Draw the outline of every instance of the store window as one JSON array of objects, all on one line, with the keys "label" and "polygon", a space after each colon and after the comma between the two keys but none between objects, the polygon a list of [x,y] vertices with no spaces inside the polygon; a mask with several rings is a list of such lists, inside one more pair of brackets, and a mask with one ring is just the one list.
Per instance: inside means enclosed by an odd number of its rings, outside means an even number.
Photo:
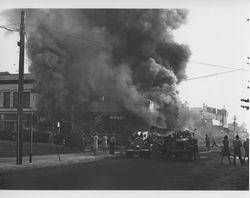
[{"label": "store window", "polygon": [[4,93],[3,97],[4,95],[3,102],[3,107],[5,108],[9,108],[10,106],[10,92],[4,92]]}]

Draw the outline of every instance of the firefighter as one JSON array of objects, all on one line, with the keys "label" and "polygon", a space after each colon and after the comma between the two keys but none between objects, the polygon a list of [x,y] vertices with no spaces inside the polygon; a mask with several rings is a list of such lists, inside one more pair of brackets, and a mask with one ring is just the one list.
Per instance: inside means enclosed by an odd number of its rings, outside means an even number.
[{"label": "firefighter", "polygon": [[210,137],[206,134],[205,140],[205,144],[208,151],[210,150]]},{"label": "firefighter", "polygon": [[224,136],[224,139],[222,143],[223,143],[223,146],[221,154],[221,165],[223,165],[223,160],[226,155],[229,161],[230,166],[232,163],[230,158],[230,154],[229,145],[228,136],[226,136],[228,135]]},{"label": "firefighter", "polygon": [[212,138],[212,148],[217,147],[218,147],[214,138]]},{"label": "firefighter", "polygon": [[242,143],[239,139],[239,137],[237,134],[234,140],[233,139],[234,154],[234,158],[233,163],[235,167],[236,165],[236,159],[237,155],[240,161],[241,165],[244,165],[244,162],[241,155],[241,151]]},{"label": "firefighter", "polygon": [[244,158],[244,162],[247,156],[248,164],[249,162],[249,138],[248,138],[244,141],[243,145],[245,153]]}]

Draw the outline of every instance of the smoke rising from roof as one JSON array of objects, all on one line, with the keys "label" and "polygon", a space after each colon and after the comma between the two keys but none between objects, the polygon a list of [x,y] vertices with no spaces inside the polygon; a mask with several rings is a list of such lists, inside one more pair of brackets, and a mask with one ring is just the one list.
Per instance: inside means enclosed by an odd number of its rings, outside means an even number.
[{"label": "smoke rising from roof", "polygon": [[[180,102],[176,89],[177,84],[186,78],[185,71],[187,61],[191,53],[188,47],[174,42],[172,31],[178,28],[187,21],[187,10],[177,9],[161,10],[155,9],[151,10],[145,9],[114,9],[110,10],[104,9],[84,9],[80,10],[26,10],[26,30],[29,40],[27,47],[27,52],[31,62],[30,71],[35,75],[40,96],[38,105],[39,109],[48,111],[52,117],[70,110],[73,106],[79,109],[84,109],[85,102],[91,100],[95,96],[104,95],[124,107],[127,111],[136,115],[153,125],[174,127],[178,116],[178,111]],[[11,20],[19,21],[19,12],[12,10],[4,14]],[[149,107],[149,101],[154,104],[154,112]]]}]

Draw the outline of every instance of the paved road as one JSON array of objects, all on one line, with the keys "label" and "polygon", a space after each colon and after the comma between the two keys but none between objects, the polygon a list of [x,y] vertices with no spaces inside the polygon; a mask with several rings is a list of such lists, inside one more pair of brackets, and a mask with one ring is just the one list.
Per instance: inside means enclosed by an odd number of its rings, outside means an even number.
[{"label": "paved road", "polygon": [[248,167],[233,167],[228,165],[220,166],[218,162],[218,153],[204,153],[199,160],[191,162],[183,160],[181,161],[171,161],[161,160],[157,158],[143,159],[126,159],[122,157],[111,158],[100,161],[63,166],[21,171],[9,173],[0,174],[0,189],[23,189],[69,190],[157,190],[191,190],[195,189],[206,190],[230,190],[239,189],[244,190],[248,189],[249,184],[248,177]]}]

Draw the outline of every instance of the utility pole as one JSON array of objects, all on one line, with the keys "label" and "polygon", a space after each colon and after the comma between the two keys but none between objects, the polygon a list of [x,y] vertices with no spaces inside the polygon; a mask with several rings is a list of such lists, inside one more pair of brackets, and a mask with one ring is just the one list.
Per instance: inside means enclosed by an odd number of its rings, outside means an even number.
[{"label": "utility pole", "polygon": [[17,143],[16,162],[17,165],[21,165],[22,163],[22,148],[23,150],[22,139],[23,121],[23,87],[24,65],[24,47],[25,43],[24,32],[24,11],[21,11],[21,15],[20,34],[20,40],[18,43],[19,49],[19,70],[18,89],[18,126]]}]

